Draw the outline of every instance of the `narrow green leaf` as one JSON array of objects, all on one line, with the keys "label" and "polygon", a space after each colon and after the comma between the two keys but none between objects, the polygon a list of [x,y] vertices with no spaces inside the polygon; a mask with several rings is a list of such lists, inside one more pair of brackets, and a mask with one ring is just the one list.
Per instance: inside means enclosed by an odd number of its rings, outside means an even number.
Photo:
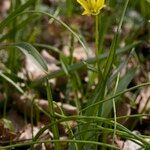
[{"label": "narrow green leaf", "polygon": [[60,55],[60,60],[62,67],[64,71],[67,76],[69,75],[68,68],[68,61],[67,57],[66,57],[62,55]]},{"label": "narrow green leaf", "polygon": [[19,8],[14,11],[5,19],[0,23],[0,31],[1,31],[5,28],[7,24],[13,20],[17,15],[18,17],[18,14],[22,12],[33,3],[36,1],[34,0],[28,0],[27,2],[19,7],[17,7]]},{"label": "narrow green leaf", "polygon": [[[33,17],[35,22],[35,20],[39,18],[37,16],[35,13],[34,15],[30,15],[29,17],[25,19],[20,23],[16,25],[17,32],[18,31],[23,29],[33,21]],[[8,38],[12,35],[13,35],[14,29],[15,28],[13,28],[9,30],[6,34],[1,36],[0,38],[0,42],[3,41]]]},{"label": "narrow green leaf", "polygon": [[[131,69],[133,70],[129,70],[126,74],[119,82],[117,89],[115,93],[118,93],[125,90],[135,75],[135,73],[136,69]],[[104,104],[102,108],[101,107],[102,111],[101,113],[103,117],[108,117],[110,113],[112,110],[113,104],[112,106],[112,101],[108,101],[104,103],[102,104]],[[113,94],[114,93],[110,93],[109,97],[108,95],[107,98],[112,96]],[[116,102],[119,98],[119,97],[117,98],[112,98],[115,99]]]},{"label": "narrow green leaf", "polygon": [[0,71],[0,76],[3,78],[15,87],[19,92],[23,94],[24,92],[17,84],[3,73]]},{"label": "narrow green leaf", "polygon": [[21,43],[14,44],[14,46],[18,48],[20,50],[28,57],[29,57],[36,66],[40,68],[38,69],[40,69],[46,73],[48,72],[48,69],[46,63],[42,57],[36,49],[30,44],[25,42],[21,42]]}]

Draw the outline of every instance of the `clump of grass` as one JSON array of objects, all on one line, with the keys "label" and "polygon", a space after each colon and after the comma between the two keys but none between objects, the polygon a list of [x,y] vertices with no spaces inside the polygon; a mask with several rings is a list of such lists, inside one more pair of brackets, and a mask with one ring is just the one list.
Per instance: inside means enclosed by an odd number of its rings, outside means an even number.
[{"label": "clump of grass", "polygon": [[[50,118],[51,122],[49,125],[44,126],[30,142],[15,144],[11,144],[7,146],[0,147],[1,148],[10,149],[16,147],[29,146],[33,149],[33,144],[53,142],[56,150],[61,150],[61,142],[68,142],[68,150],[77,149],[75,150],[87,149],[91,149],[95,150],[99,148],[104,150],[107,149],[119,149],[115,144],[115,140],[116,136],[131,140],[138,144],[145,149],[150,147],[150,144],[145,140],[144,140],[142,135],[136,135],[124,126],[118,123],[117,120],[121,118],[136,117],[140,117],[145,115],[139,114],[139,115],[116,117],[116,105],[122,95],[127,92],[142,87],[150,85],[149,82],[126,89],[134,76],[136,68],[127,72],[125,76],[121,77],[121,71],[123,67],[127,65],[129,57],[125,62],[118,61],[118,57],[122,56],[124,52],[128,53],[130,58],[135,47],[139,45],[142,41],[135,41],[130,39],[128,44],[123,48],[119,48],[119,43],[121,40],[121,31],[126,12],[129,3],[136,6],[138,2],[131,2],[127,0],[121,3],[123,6],[119,5],[120,10],[117,16],[120,15],[117,27],[117,32],[116,30],[108,52],[105,52],[104,47],[104,43],[105,35],[109,29],[109,26],[113,26],[113,17],[109,14],[105,14],[105,9],[102,14],[100,11],[104,4],[100,5],[92,3],[92,2],[87,5],[87,0],[83,3],[79,0],[77,1],[84,7],[85,11],[84,14],[92,15],[95,20],[95,33],[90,36],[95,36],[95,57],[76,63],[73,57],[75,42],[75,38],[87,53],[89,49],[88,44],[85,42],[86,38],[80,35],[67,24],[54,14],[42,10],[40,0],[29,0],[25,2],[14,0],[11,4],[10,14],[0,23],[0,30],[2,34],[0,38],[1,43],[0,48],[8,51],[8,60],[2,69],[0,67],[0,76],[4,85],[4,90],[6,94],[4,108],[4,118],[6,115],[6,110],[10,92],[10,88],[6,81],[22,94],[29,89],[33,89],[43,83],[44,83],[49,107],[49,111],[45,114]],[[68,31],[70,35],[69,47],[70,55],[66,56],[56,47],[46,44],[36,43],[36,36],[38,36],[37,29],[40,29],[40,20],[42,16],[46,16],[52,19],[50,23],[57,22]],[[75,116],[66,116],[61,109],[61,115],[55,112],[54,107],[56,104],[53,98],[52,90],[49,81],[49,79],[60,77],[64,76],[68,79],[70,88],[74,94],[74,103],[76,106],[79,114]],[[36,66],[44,72],[44,77],[38,80],[25,84],[25,87],[19,86],[17,82],[26,82],[24,81],[20,81],[16,74],[20,70],[21,66],[19,65],[21,54],[19,51],[31,59]],[[59,55],[59,64],[63,68],[55,72],[49,73],[46,62],[35,47],[40,47],[50,49]],[[70,131],[68,134],[68,139],[61,141],[60,138],[58,124],[64,122],[65,122],[68,130]],[[70,1],[66,0],[66,12],[67,16],[72,17],[73,13],[77,11],[75,7],[76,1]],[[43,132],[48,129],[52,130],[54,136],[52,140],[39,141],[38,139]],[[93,79],[86,83],[86,89],[85,89],[80,77],[80,71],[84,67],[86,70],[88,79]],[[117,8],[116,1],[106,2],[106,11],[109,6],[114,8],[113,12]],[[147,18],[147,13],[144,8],[147,8],[145,2],[139,2],[141,7],[141,11]],[[73,130],[66,122],[73,120],[77,121],[77,125]],[[107,140],[110,134],[112,138],[112,144],[108,143]],[[92,88],[96,79],[98,81],[94,90]],[[38,21],[38,28],[34,27]],[[82,100],[79,98],[78,93],[80,93]],[[98,6],[93,8],[92,4]],[[146,114],[145,116],[150,116]]]}]

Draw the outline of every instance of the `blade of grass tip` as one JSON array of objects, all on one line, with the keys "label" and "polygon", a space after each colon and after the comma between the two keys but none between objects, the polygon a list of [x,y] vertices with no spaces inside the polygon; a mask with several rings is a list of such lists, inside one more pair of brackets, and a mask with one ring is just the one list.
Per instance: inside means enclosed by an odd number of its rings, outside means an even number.
[{"label": "blade of grass tip", "polygon": [[32,60],[35,65],[40,68],[43,72],[47,73],[48,71],[48,69],[45,61],[39,53],[31,44],[25,42],[22,42],[14,44],[11,45],[16,47],[28,57]]},{"label": "blade of grass tip", "polygon": [[22,94],[24,93],[23,89],[20,89],[22,88],[18,86],[20,85],[18,85],[12,80],[0,71],[0,76],[10,83],[11,84]]},{"label": "blade of grass tip", "polygon": [[28,0],[27,2],[19,7],[15,10],[6,18],[0,23],[0,31],[1,31],[5,28],[7,24],[13,20],[14,18],[18,16],[18,14],[22,12],[32,4],[36,1],[34,0]]}]

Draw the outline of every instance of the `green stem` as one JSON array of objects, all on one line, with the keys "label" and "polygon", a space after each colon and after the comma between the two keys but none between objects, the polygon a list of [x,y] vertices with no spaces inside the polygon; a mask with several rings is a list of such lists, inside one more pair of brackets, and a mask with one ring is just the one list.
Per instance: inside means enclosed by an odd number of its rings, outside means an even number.
[{"label": "green stem", "polygon": [[[14,48],[10,48],[9,51],[9,59],[8,64],[9,62],[9,69],[10,67],[12,72],[16,72],[16,68],[17,58],[16,49]],[[12,32],[13,32],[11,36],[10,34],[10,38],[11,42],[15,43],[16,41],[17,29],[16,31],[17,18],[15,18],[12,22],[12,24],[11,24],[13,28]],[[11,1],[11,12],[13,12],[16,8],[17,1]]]},{"label": "green stem", "polygon": [[[47,78],[46,83],[47,83],[46,87],[47,91],[47,95],[49,106],[49,111],[51,118],[51,122],[55,124],[53,125],[52,127],[52,131],[54,135],[54,140],[59,140],[59,133],[57,124],[54,123],[56,122],[54,107],[53,104],[53,100],[51,90],[50,84],[49,83]],[[61,143],[57,142],[55,144],[55,150],[60,150],[61,148],[60,144]]]},{"label": "green stem", "polygon": [[39,10],[40,5],[41,1],[42,0],[36,0],[35,3],[35,7],[34,5],[35,9],[35,10]]},{"label": "green stem", "polygon": [[[114,146],[115,144],[116,130],[117,129],[116,124],[117,120],[116,111],[116,107],[115,98],[112,99],[113,104],[113,108],[114,118],[114,130],[112,143]],[[115,95],[117,90],[120,76],[120,72],[117,77],[117,79],[114,91],[114,95]]]},{"label": "green stem", "polygon": [[66,0],[66,6],[67,10],[66,8],[67,14],[67,16],[70,17],[72,16],[73,10],[73,1],[69,0]]},{"label": "green stem", "polygon": [[95,26],[96,24],[95,29],[95,40],[96,52],[96,56],[100,55],[99,54],[99,15],[96,15],[95,18]]},{"label": "green stem", "polygon": [[106,147],[115,149],[119,150],[120,149],[116,147],[109,144],[101,143],[102,142],[89,141],[81,140],[83,141],[79,140],[62,140],[64,141],[60,140],[62,141],[58,140],[42,140],[44,141],[40,141],[30,142],[31,141],[23,143],[19,143],[11,145],[5,146],[0,146],[0,149],[9,149],[10,148],[11,149],[15,147],[20,147],[27,146],[33,144],[48,143],[55,142],[56,143],[61,142],[64,143],[62,142],[67,143],[81,143],[90,144],[91,143],[95,145],[101,145],[106,146]]},{"label": "green stem", "polygon": [[[100,41],[99,32],[99,15],[96,15],[95,18],[95,44],[96,48],[95,55],[96,53],[96,58],[98,58],[98,57],[101,53],[101,51],[99,49],[99,39]],[[98,75],[99,81],[102,75],[101,71],[100,70],[100,61],[101,60],[97,59],[97,65]]]}]

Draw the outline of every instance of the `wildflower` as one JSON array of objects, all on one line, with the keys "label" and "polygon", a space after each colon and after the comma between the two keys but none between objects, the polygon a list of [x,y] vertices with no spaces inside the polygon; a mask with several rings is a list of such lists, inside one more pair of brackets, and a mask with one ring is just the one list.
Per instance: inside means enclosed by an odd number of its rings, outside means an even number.
[{"label": "wildflower", "polygon": [[101,9],[104,7],[105,7],[104,1],[106,0],[77,0],[78,3],[85,9],[83,13],[83,15],[98,15],[99,14]]}]

